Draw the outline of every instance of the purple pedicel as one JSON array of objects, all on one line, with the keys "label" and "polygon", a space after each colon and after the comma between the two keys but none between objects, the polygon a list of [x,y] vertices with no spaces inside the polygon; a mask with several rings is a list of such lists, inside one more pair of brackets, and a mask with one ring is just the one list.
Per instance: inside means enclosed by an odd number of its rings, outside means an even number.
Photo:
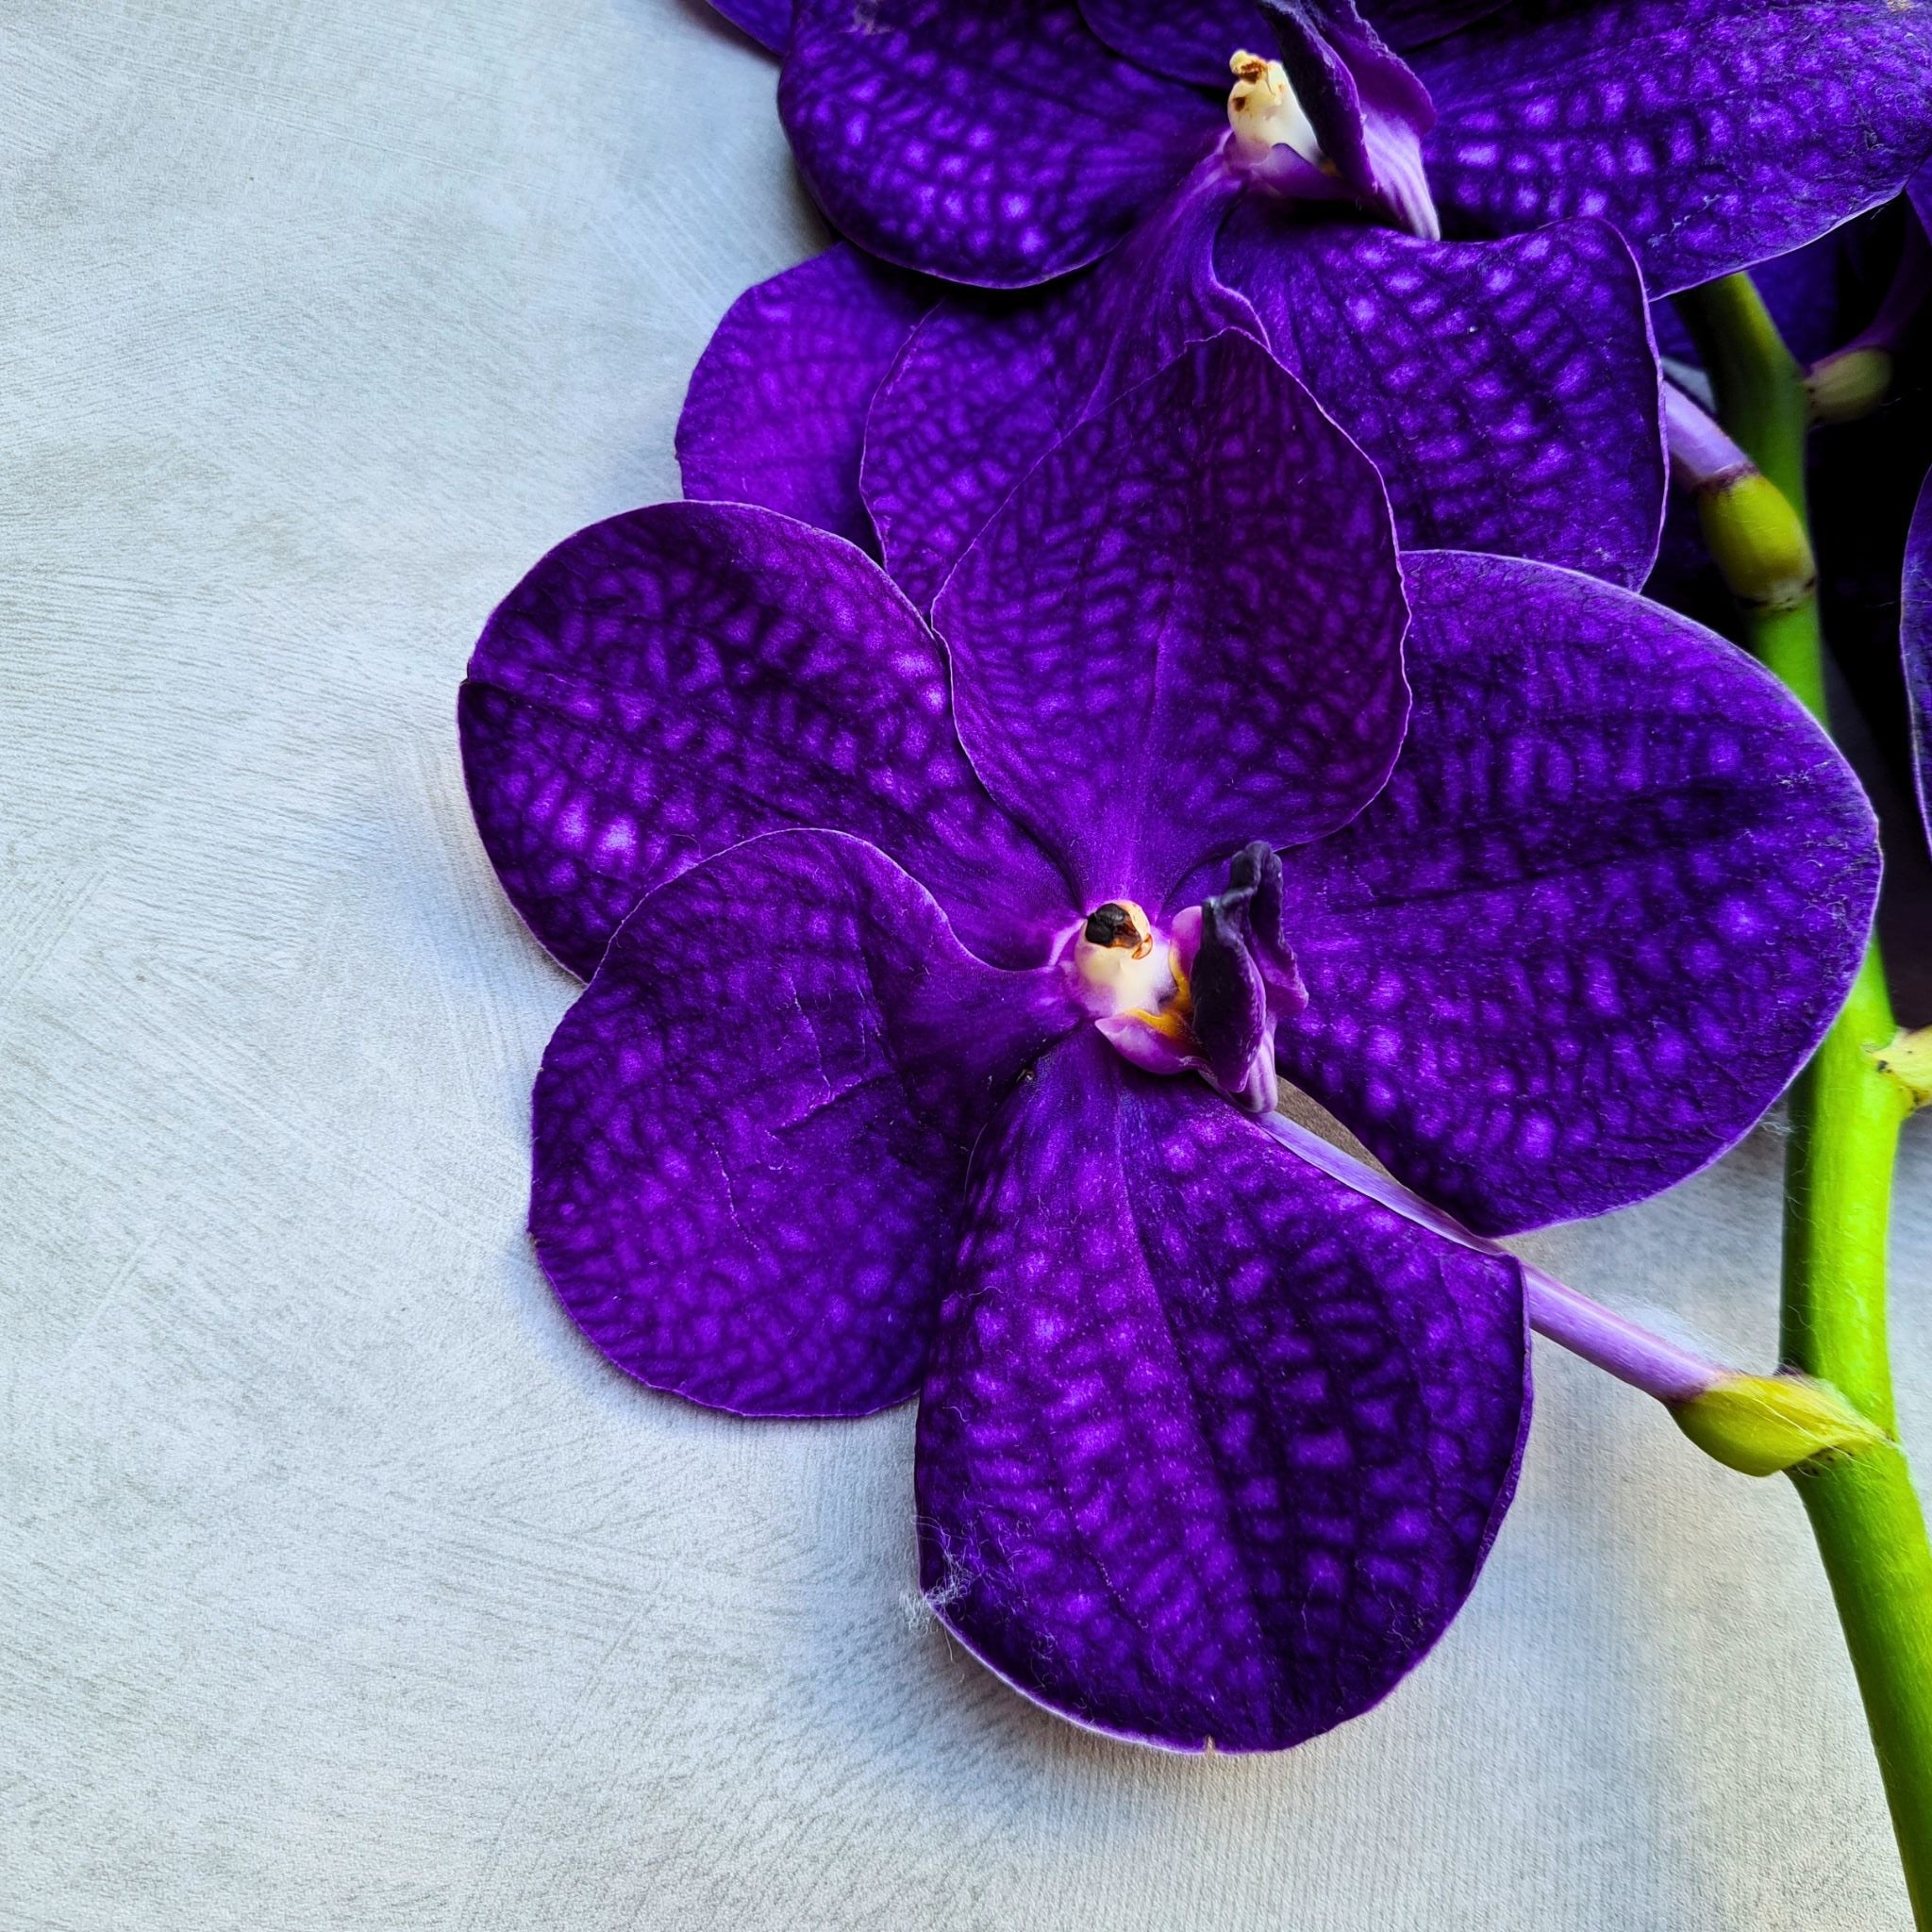
[{"label": "purple pedicel", "polygon": [[1279,1749],[1368,1707],[1427,1651],[1469,1592],[1511,1491],[1528,1410],[1520,1265],[1283,1136],[1266,1108],[1277,1064],[1345,1113],[1393,1172],[1492,1233],[1646,1196],[1712,1158],[1769,1104],[1840,1004],[1876,887],[1873,825],[1854,779],[1803,711],[1740,654],[1618,590],[1551,568],[1487,557],[1398,557],[1374,470],[1260,346],[1226,332],[1087,421],[1021,482],[959,564],[927,630],[874,564],[839,540],[754,508],[675,504],[592,527],[554,551],[491,621],[463,703],[465,761],[485,840],[517,904],[556,952],[601,966],[555,1035],[536,1089],[531,1226],[544,1269],[585,1335],[641,1380],[741,1414],[848,1415],[922,1391],[916,1477],[923,1584],[946,1626],[1023,1691],[1083,1724],[1171,1748]]},{"label": "purple pedicel", "polygon": [[1923,828],[1932,848],[1932,478],[1921,488],[1907,535],[1905,557],[1900,625],[1914,780]]}]

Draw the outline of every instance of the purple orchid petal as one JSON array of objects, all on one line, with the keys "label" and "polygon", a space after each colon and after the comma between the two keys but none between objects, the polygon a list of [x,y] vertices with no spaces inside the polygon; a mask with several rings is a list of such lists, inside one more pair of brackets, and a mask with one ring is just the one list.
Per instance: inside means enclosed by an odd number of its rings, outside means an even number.
[{"label": "purple orchid petal", "polygon": [[[1089,28],[1112,49],[1155,73],[1225,92],[1231,56],[1266,39],[1266,25],[1257,0],[1079,0]],[[1360,14],[1395,49],[1414,47],[1455,32],[1507,4],[1507,0],[1364,0]]]},{"label": "purple orchid petal", "polygon": [[608,1359],[651,1386],[744,1415],[857,1415],[903,1400],[917,1390],[961,1216],[968,1155],[980,1129],[1029,1059],[1080,1018],[1058,972],[1000,972],[962,949],[935,900],[871,845],[835,833],[781,832],[756,839],[689,871],[643,902],[613,939],[594,977],[553,1036],[535,1091],[531,1229],[545,1271],[575,1324]]},{"label": "purple orchid petal", "polygon": [[871,550],[876,542],[858,488],[866,414],[874,392],[937,291],[931,284],[886,267],[843,242],[745,291],[727,311],[693,372],[677,428],[676,450],[687,498],[757,504],[817,525]]},{"label": "purple orchid petal", "polygon": [[1932,845],[1932,479],[1928,479],[1919,495],[1907,540],[1901,609],[1901,632],[1914,781],[1922,820],[1928,841]]},{"label": "purple orchid petal", "polygon": [[1227,217],[1215,250],[1222,275],[1250,299],[1277,358],[1301,378],[1381,470],[1405,548],[1454,547],[1521,556],[1577,568],[1632,588],[1644,582],[1655,556],[1666,492],[1657,372],[1641,278],[1617,233],[1598,222],[1566,222],[1526,236],[1484,244],[1435,242],[1352,225],[1309,224],[1264,194],[1246,194]]},{"label": "purple orchid petal", "polygon": [[458,707],[466,777],[477,826],[509,898],[541,941],[573,970],[588,975],[615,928],[641,896],[700,858],[759,832],[797,824],[857,832],[902,861],[941,899],[966,944],[1004,965],[1033,964],[1075,910],[1052,865],[989,798],[958,747],[947,701],[949,668],[943,651],[882,573],[851,545],[760,508],[673,503],[617,517],[578,533],[543,558],[491,617],[475,650]]},{"label": "purple orchid petal", "polygon": [[1289,375],[1253,340],[1231,331],[1195,349],[1064,439],[1024,480],[962,559],[935,605],[935,624],[952,650],[960,736],[990,791],[1056,854],[1085,907],[1124,897],[1155,907],[1195,864],[1257,839],[1291,844],[1347,822],[1381,786],[1400,745],[1407,702],[1400,660],[1406,613],[1386,500],[1374,469]]},{"label": "purple orchid petal", "polygon": [[1085,275],[1020,296],[962,296],[940,305],[918,327],[872,405],[862,475],[864,493],[895,580],[922,607],[929,605],[956,562],[1018,479],[1060,436],[1120,394],[1157,375],[1188,345],[1234,326],[1259,335],[1250,305],[1222,283],[1214,265],[1215,234],[1241,185],[1211,158],[1117,249]]},{"label": "purple orchid petal", "polygon": [[1467,1596],[1510,1498],[1528,1417],[1527,1338],[1517,1266],[1436,1235],[1301,1160],[1202,1086],[1136,1074],[1088,1034],[1056,1048],[1011,1097],[975,1156],[968,1225],[920,1407],[916,1479],[923,1589],[943,1624],[1013,1686],[1069,1718],[1105,1731],[1177,1749],[1277,1750],[1317,1734],[1374,1705],[1428,1651]]},{"label": "purple orchid petal", "polygon": [[1476,232],[1510,231],[1572,214],[1611,221],[1631,243],[1654,294],[1669,293],[1787,252],[1895,194],[1932,145],[1932,8],[1923,0],[1517,0],[1515,4],[1415,56],[1440,115],[1425,153],[1429,179],[1443,215]]},{"label": "purple orchid petal", "polygon": [[959,282],[995,288],[1031,285],[1092,260],[1120,240],[1220,138],[1226,126],[1222,103],[1122,59],[1087,30],[1074,0],[801,0],[779,88],[779,107],[801,173],[825,215],[843,234],[884,259]]},{"label": "purple orchid petal", "polygon": [[[1850,231],[1839,229],[1792,252],[1752,266],[1751,277],[1788,347],[1800,362],[1807,365],[1840,344],[1843,334],[1840,324],[1842,264]],[[1660,354],[1690,365],[1701,365],[1702,355],[1673,302],[1659,301],[1653,307],[1653,328]]]},{"label": "purple orchid petal", "polygon": [[1257,0],[1272,25],[1285,70],[1330,167],[1369,205],[1380,208],[1411,233],[1433,240],[1441,230],[1422,159],[1422,142],[1437,118],[1428,91],[1413,71],[1360,16],[1354,0]]},{"label": "purple orchid petal", "polygon": [[1079,0],[1080,9],[1091,30],[1112,49],[1156,74],[1226,92],[1231,56],[1266,40],[1267,25],[1257,0]]},{"label": "purple orchid petal", "polygon": [[790,41],[792,12],[791,0],[709,0],[714,9],[769,50],[783,55]]},{"label": "purple orchid petal", "polygon": [[1590,579],[1512,560],[1437,553],[1404,558],[1415,617],[1405,655],[1416,698],[1402,758],[1382,794],[1337,837],[1284,854],[1287,923],[1311,1001],[1275,1039],[1280,1073],[1328,1106],[1401,1180],[1489,1235],[1600,1212],[1659,1191],[1719,1157],[1757,1122],[1812,1051],[1847,992],[1871,922],[1880,870],[1872,813],[1849,768],[1796,701],[1745,656],[1672,612]]},{"label": "purple orchid petal", "polygon": [[1362,12],[1393,48],[1409,51],[1458,31],[1501,9],[1510,0],[1363,0]]}]

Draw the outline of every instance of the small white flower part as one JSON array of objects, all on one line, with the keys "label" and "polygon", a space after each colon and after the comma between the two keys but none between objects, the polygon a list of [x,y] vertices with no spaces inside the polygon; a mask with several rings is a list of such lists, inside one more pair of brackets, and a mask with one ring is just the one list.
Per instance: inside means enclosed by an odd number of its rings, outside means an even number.
[{"label": "small white flower part", "polygon": [[1156,1014],[1174,998],[1178,988],[1172,967],[1170,946],[1156,940],[1148,914],[1133,901],[1111,901],[1095,909],[1086,920],[1072,949],[1071,962],[1084,1006],[1098,1020],[1137,1010]]},{"label": "small white flower part", "polygon": [[1281,62],[1241,50],[1229,61],[1236,79],[1228,96],[1227,110],[1235,158],[1250,166],[1260,164],[1274,147],[1285,145],[1318,168],[1325,160],[1314,130],[1297,98]]}]

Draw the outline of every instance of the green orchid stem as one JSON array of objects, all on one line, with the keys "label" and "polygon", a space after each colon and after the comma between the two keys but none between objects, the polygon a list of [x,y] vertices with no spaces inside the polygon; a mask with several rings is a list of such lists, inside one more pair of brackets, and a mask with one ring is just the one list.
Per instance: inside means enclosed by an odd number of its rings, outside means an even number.
[{"label": "green orchid stem", "polygon": [[[1824,1562],[1872,1732],[1918,1925],[1932,1932],[1932,1549],[1897,1433],[1886,1337],[1887,1230],[1897,1138],[1912,1094],[1877,1057],[1897,1037],[1882,964],[1874,943],[1840,1017],[1790,1094],[1781,1343],[1786,1365],[1834,1386],[1883,1436],[1853,1453],[1820,1456],[1790,1471]],[[1736,275],[1679,298],[1712,375],[1723,425],[1804,519],[1807,400],[1802,375],[1747,275]],[[1785,609],[1744,609],[1749,642],[1762,660],[1828,725],[1823,645],[1815,594]]]}]

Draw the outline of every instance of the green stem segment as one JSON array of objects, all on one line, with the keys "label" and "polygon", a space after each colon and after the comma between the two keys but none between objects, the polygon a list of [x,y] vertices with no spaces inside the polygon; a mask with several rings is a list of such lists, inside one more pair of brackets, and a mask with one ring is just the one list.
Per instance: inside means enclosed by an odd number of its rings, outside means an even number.
[{"label": "green stem segment", "polygon": [[[1886,1246],[1897,1136],[1913,1096],[1879,1057],[1897,1036],[1881,961],[1874,943],[1840,1015],[1790,1094],[1781,1347],[1786,1366],[1835,1386],[1882,1434],[1874,1441],[1802,1463],[1791,1471],[1826,1569],[1868,1716],[1918,1925],[1932,1929],[1932,1549],[1897,1433],[1886,1337]],[[1748,277],[1730,275],[1680,299],[1712,372],[1723,425],[1804,519],[1807,403],[1803,379]],[[1828,725],[1821,632],[1815,595],[1787,609],[1744,611],[1754,651]]]}]

